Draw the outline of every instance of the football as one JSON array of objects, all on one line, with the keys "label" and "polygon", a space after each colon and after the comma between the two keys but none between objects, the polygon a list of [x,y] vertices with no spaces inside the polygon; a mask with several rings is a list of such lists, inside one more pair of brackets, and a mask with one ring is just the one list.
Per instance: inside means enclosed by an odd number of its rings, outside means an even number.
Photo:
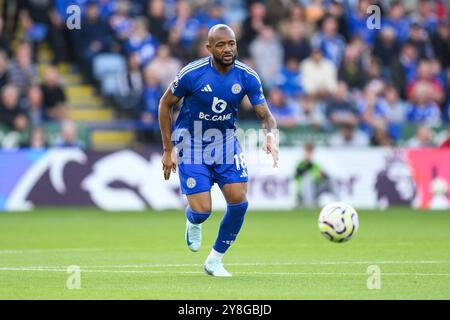
[{"label": "football", "polygon": [[357,213],[355,209],[349,205],[342,202],[335,202],[327,205],[321,210],[318,221],[319,230],[327,239],[333,242],[344,242],[353,238],[357,232],[359,225],[359,221]]}]

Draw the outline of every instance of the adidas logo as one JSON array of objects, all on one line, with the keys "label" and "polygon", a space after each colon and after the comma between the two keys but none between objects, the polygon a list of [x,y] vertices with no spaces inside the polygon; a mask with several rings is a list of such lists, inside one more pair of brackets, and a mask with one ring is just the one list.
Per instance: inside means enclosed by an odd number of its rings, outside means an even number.
[{"label": "adidas logo", "polygon": [[248,175],[246,171],[243,171],[241,175],[240,176],[241,178],[248,177]]},{"label": "adidas logo", "polygon": [[206,86],[201,89],[202,92],[212,92],[212,89],[208,83]]}]

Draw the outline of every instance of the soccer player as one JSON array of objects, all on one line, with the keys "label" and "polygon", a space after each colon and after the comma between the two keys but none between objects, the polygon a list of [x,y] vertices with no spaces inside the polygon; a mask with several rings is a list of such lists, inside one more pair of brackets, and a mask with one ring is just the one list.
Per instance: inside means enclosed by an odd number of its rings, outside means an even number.
[{"label": "soccer player", "polygon": [[[164,151],[162,161],[165,181],[169,179],[171,172],[175,172],[178,165],[181,192],[187,196],[188,204],[186,211],[186,241],[190,250],[195,252],[200,249],[202,224],[211,214],[212,203],[210,190],[214,183],[218,183],[227,203],[227,209],[220,226],[216,241],[204,264],[204,269],[207,274],[219,277],[228,277],[232,275],[223,267],[222,257],[236,238],[241,228],[248,205],[246,196],[248,176],[243,154],[235,133],[235,125],[239,102],[247,95],[261,121],[266,134],[263,150],[272,155],[274,168],[278,164],[278,152],[273,131],[276,127],[276,123],[267,106],[260,80],[256,72],[237,60],[237,43],[233,30],[225,24],[219,24],[210,28],[206,46],[211,55],[195,61],[189,64],[180,71],[160,100],[159,107],[159,119]],[[183,97],[183,101],[173,132],[171,126],[170,107],[177,104]]]}]

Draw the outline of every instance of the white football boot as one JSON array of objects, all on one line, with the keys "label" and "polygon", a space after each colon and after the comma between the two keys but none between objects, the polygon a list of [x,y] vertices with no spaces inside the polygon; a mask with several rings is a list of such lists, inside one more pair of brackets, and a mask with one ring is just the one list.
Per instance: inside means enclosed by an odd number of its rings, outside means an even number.
[{"label": "white football boot", "polygon": [[201,224],[194,224],[187,220],[186,223],[186,232],[185,234],[186,242],[188,246],[191,251],[196,252],[200,249],[201,245],[202,232],[202,228]]},{"label": "white football boot", "polygon": [[219,258],[209,258],[205,261],[204,268],[205,272],[209,275],[216,277],[231,277],[232,275],[224,268],[222,260]]}]

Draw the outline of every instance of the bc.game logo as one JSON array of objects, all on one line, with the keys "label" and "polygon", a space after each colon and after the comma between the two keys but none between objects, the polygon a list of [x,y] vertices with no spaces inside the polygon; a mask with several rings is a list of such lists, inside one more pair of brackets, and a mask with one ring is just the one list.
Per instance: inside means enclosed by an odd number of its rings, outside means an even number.
[{"label": "bc.game logo", "polygon": [[216,113],[221,113],[225,110],[227,106],[227,102],[224,100],[220,99],[216,97],[215,96],[213,102],[212,106],[212,110]]}]

